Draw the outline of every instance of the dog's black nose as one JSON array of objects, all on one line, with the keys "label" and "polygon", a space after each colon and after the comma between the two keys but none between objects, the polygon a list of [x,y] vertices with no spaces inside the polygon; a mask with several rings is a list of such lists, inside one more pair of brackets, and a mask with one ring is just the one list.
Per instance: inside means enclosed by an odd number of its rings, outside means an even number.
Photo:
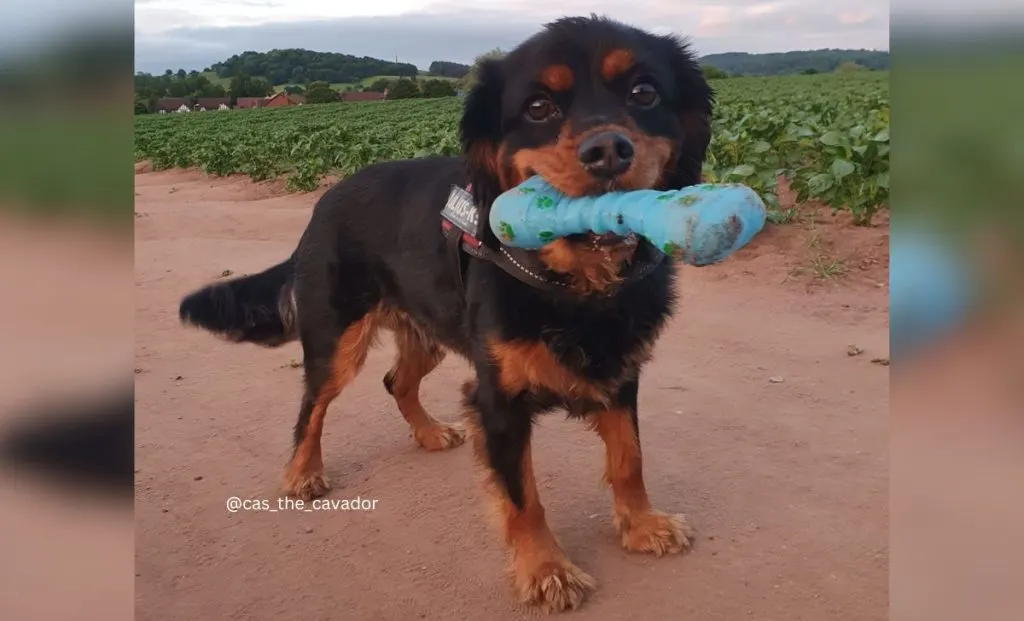
[{"label": "dog's black nose", "polygon": [[612,178],[624,172],[630,167],[634,154],[634,145],[627,137],[618,132],[608,131],[593,134],[582,141],[579,146],[578,153],[579,160],[587,170],[599,177]]}]

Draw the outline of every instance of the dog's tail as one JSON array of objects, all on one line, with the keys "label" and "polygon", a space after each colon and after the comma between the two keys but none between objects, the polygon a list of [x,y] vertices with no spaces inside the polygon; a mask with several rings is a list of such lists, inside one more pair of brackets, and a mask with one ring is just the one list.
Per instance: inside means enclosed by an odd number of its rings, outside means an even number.
[{"label": "dog's tail", "polygon": [[298,338],[296,307],[293,293],[294,273],[294,256],[284,262],[257,274],[245,276],[207,286],[188,295],[180,302],[179,315],[182,322],[200,327],[233,342],[250,342],[269,347],[277,347]]}]

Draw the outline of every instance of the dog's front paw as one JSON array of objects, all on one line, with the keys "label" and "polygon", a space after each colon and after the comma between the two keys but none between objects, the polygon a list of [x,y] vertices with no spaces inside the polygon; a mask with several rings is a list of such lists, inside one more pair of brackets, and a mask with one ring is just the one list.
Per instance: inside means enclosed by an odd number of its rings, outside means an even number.
[{"label": "dog's front paw", "polygon": [[514,568],[516,588],[522,602],[537,606],[546,613],[559,612],[578,609],[589,593],[595,589],[596,583],[593,578],[574,565],[566,558],[549,560],[533,565],[518,566]]},{"label": "dog's front paw", "polygon": [[616,520],[616,528],[620,531],[622,546],[627,550],[637,552],[650,552],[660,557],[665,554],[674,554],[691,549],[694,532],[682,515],[672,515],[652,510],[642,513],[634,513],[627,516],[619,516]]},{"label": "dog's front paw", "polygon": [[314,472],[312,473],[290,473],[286,474],[284,485],[284,491],[288,494],[306,501],[323,496],[329,491],[330,487],[329,481],[325,474],[321,472]]}]

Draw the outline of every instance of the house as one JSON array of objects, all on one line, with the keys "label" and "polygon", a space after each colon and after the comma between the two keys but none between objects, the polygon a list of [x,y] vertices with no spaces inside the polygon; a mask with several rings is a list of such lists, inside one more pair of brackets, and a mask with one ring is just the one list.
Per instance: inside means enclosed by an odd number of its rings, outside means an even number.
[{"label": "house", "polygon": [[267,98],[263,97],[237,97],[236,108],[241,109],[245,109],[260,108],[265,106]]},{"label": "house", "polygon": [[205,97],[207,98],[199,97],[196,102],[198,109],[203,110],[210,110],[219,109],[221,105],[228,106],[230,101],[228,97]]},{"label": "house", "polygon": [[176,112],[183,106],[188,107],[189,103],[187,98],[171,97],[173,98],[162,98],[157,100],[154,109],[154,111],[159,113]]},{"label": "house", "polygon": [[264,105],[265,107],[274,108],[298,105],[303,105],[305,102],[305,97],[297,95],[291,95],[283,91],[274,94],[266,98]]},{"label": "house", "polygon": [[386,100],[388,92],[386,88],[384,92],[346,92],[341,94],[342,101],[347,102],[382,101]]}]

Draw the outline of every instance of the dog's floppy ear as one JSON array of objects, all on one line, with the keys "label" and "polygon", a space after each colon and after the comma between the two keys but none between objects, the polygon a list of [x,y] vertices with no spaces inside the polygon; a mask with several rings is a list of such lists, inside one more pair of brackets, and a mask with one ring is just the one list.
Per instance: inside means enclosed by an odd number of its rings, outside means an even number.
[{"label": "dog's floppy ear", "polygon": [[460,136],[463,153],[466,157],[468,177],[476,203],[485,211],[503,190],[499,168],[498,153],[501,136],[503,78],[501,60],[490,59],[482,62],[478,69],[477,82],[467,96],[460,125]]},{"label": "dog's floppy ear", "polygon": [[701,183],[702,167],[711,139],[711,121],[714,103],[714,92],[705,79],[696,56],[691,52],[687,44],[675,38],[668,38],[671,45],[670,59],[678,101],[682,134],[680,147],[661,180],[667,188],[677,189]]}]

